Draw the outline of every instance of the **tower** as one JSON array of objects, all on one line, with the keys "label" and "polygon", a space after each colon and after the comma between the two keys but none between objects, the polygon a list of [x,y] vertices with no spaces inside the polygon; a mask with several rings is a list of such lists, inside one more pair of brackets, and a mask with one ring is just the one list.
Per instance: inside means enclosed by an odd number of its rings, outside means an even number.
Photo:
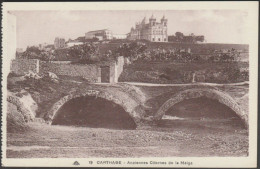
[{"label": "tower", "polygon": [[161,24],[162,22],[163,26],[167,26],[167,18],[166,20],[164,14],[161,20]]},{"label": "tower", "polygon": [[145,25],[146,23],[146,17],[144,17],[142,21],[142,25]]},{"label": "tower", "polygon": [[144,39],[155,42],[168,42],[167,27],[167,20],[164,15],[161,19],[161,22],[156,22],[156,18],[152,14],[151,17],[149,17],[149,21],[147,24],[146,19],[146,17],[145,17],[140,21],[142,22],[136,22],[135,27],[136,28],[131,28],[130,34],[129,35],[129,39],[134,39],[132,40],[139,39]]},{"label": "tower", "polygon": [[150,27],[151,26],[155,26],[156,20],[153,15],[152,15],[149,20]]}]

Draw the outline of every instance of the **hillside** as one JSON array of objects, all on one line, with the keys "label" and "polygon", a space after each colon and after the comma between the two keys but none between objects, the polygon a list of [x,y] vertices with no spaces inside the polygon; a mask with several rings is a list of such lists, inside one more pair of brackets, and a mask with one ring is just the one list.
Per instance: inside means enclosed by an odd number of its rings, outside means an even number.
[{"label": "hillside", "polygon": [[193,81],[198,82],[221,83],[233,83],[247,81],[249,81],[248,72],[243,70],[249,67],[248,62],[218,63],[185,63],[163,62],[149,62],[143,63],[135,63],[124,67],[124,71],[119,78],[119,81],[124,82],[135,82],[158,83],[190,83]]},{"label": "hillside", "polygon": [[192,52],[194,52],[196,53],[201,51],[210,50],[230,49],[235,48],[233,49],[242,50],[248,51],[249,49],[249,45],[247,44],[231,44],[213,43],[202,43],[198,44],[184,43],[180,43],[170,42],[166,43],[152,42],[147,42],[147,45],[148,49],[152,49],[157,48],[160,46],[163,48],[167,49],[180,48],[190,48]]},{"label": "hillside", "polygon": [[[147,45],[148,49],[148,50],[155,49],[161,47],[165,49],[184,48],[190,48],[192,52],[196,53],[208,50],[216,50],[231,49],[233,48],[237,50],[243,50],[244,52],[248,52],[249,50],[249,45],[247,44],[233,44],[215,43],[199,43],[195,44],[189,43],[185,43],[167,42],[162,43],[158,42],[141,41],[143,40],[140,41],[143,42]],[[118,42],[103,44],[99,44],[100,51],[113,50],[120,46],[124,41],[120,42]]]}]

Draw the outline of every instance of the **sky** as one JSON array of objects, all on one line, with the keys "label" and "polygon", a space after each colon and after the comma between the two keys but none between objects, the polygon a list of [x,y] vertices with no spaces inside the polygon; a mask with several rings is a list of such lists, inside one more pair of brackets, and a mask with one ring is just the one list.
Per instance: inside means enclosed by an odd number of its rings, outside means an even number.
[{"label": "sky", "polygon": [[53,44],[55,37],[62,37],[68,40],[69,38],[74,39],[80,36],[84,36],[86,32],[101,29],[110,29],[115,34],[125,34],[129,32],[132,26],[133,28],[136,22],[141,21],[145,17],[149,19],[153,14],[159,22],[163,15],[168,19],[168,35],[172,35],[178,31],[188,35],[192,33],[196,35],[204,35],[207,42],[210,43],[223,43],[248,44],[248,23],[247,25],[248,16],[247,12],[238,10],[180,10],[162,11],[158,10],[154,11],[137,10],[128,11],[124,10],[120,11],[91,11],[9,11],[16,16],[17,34],[17,48],[21,48],[25,49],[28,46],[36,45],[43,43]]}]

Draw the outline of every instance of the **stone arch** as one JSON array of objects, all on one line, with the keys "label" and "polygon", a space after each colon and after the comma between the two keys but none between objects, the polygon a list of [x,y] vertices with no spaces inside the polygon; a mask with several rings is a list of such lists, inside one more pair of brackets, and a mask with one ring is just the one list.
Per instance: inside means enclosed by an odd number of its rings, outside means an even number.
[{"label": "stone arch", "polygon": [[[87,96],[93,96],[97,98],[102,98],[115,103],[122,107],[130,116],[134,121],[136,124],[137,125],[141,119],[141,113],[136,111],[137,110],[136,107],[140,106],[132,99],[128,97],[127,96],[123,97],[123,99],[114,94],[112,94],[108,92],[96,90],[88,90],[84,93],[70,94],[66,96],[65,96],[55,103],[45,117],[45,120],[50,124],[52,124],[53,119],[56,117],[57,113],[64,104],[71,100],[75,98]],[[126,99],[125,99],[126,97],[128,98]]]},{"label": "stone arch", "polygon": [[176,94],[165,102],[164,103],[158,110],[155,115],[154,118],[154,120],[160,120],[162,117],[171,107],[180,102],[187,99],[198,98],[203,96],[208,98],[211,99],[216,100],[232,109],[244,122],[246,127],[248,127],[248,117],[246,113],[244,111],[231,96],[218,90],[214,89],[187,89]]},{"label": "stone arch", "polygon": [[18,111],[21,113],[26,123],[27,122],[32,121],[34,120],[36,115],[35,112],[37,111],[38,107],[36,103],[32,98],[30,94],[26,93],[19,93],[20,95],[18,98],[17,94],[10,92],[8,92],[7,101],[12,104],[16,106]]}]

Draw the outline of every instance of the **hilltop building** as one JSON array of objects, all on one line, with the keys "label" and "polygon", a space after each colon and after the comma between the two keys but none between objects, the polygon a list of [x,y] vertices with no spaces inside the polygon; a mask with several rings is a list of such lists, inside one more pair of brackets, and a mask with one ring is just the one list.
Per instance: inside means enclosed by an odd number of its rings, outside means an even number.
[{"label": "hilltop building", "polygon": [[77,40],[68,40],[70,41],[66,42],[66,47],[70,47],[79,45],[83,45],[85,43]]},{"label": "hilltop building", "polygon": [[111,40],[113,38],[112,31],[111,31],[107,29],[102,29],[104,30],[98,30],[87,32],[85,35],[85,39],[91,39],[96,38],[100,40]]},{"label": "hilltop building", "polygon": [[55,49],[64,48],[65,46],[65,39],[63,38],[56,37],[54,41],[54,47]]},{"label": "hilltop building", "polygon": [[[75,41],[81,42],[85,42],[85,36],[83,36],[76,38]],[[72,41],[70,38],[68,41]]]},{"label": "hilltop building", "polygon": [[148,40],[154,42],[168,42],[167,27],[167,20],[164,15],[163,18],[162,16],[161,22],[156,22],[156,18],[152,15],[149,19],[149,23],[146,23],[146,18],[145,16],[141,23],[136,23],[136,24],[135,28],[132,27],[130,32],[128,35],[128,39],[131,40],[141,39]]},{"label": "hilltop building", "polygon": [[113,34],[113,39],[126,39],[127,37],[127,35],[125,34]]}]

